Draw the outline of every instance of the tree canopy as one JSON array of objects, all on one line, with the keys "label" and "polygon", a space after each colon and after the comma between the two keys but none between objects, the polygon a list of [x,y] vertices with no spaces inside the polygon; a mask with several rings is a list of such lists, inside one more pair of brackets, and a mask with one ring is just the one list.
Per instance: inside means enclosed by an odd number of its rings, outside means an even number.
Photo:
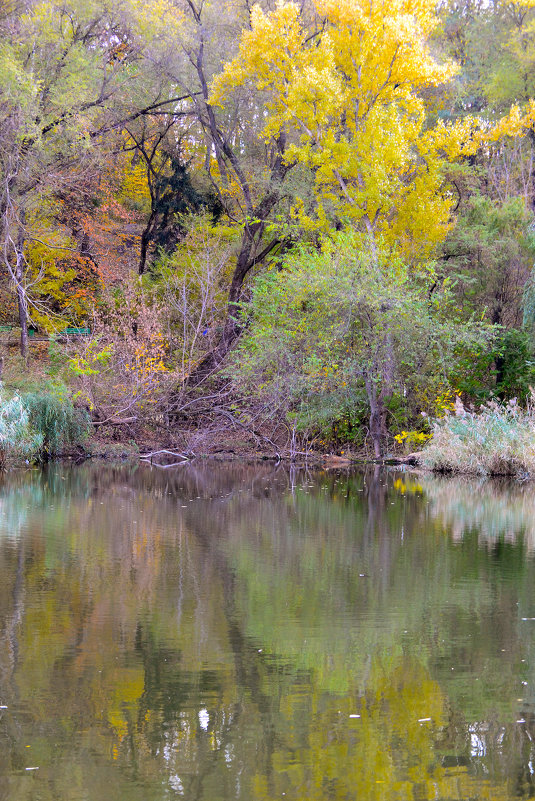
[{"label": "tree canopy", "polygon": [[[80,393],[104,420],[159,418],[171,423],[211,406],[202,398],[218,396],[217,409],[248,426],[270,405],[261,376],[271,344],[255,363],[253,343],[269,329],[287,341],[297,311],[306,325],[309,350],[339,364],[348,309],[339,301],[348,275],[355,284],[351,304],[369,310],[364,350],[380,342],[387,380],[377,371],[362,400],[348,398],[340,405],[341,385],[325,392],[329,438],[342,429],[376,445],[372,407],[378,397],[382,451],[405,425],[423,435],[421,414],[435,414],[440,392],[461,391],[481,398],[529,387],[531,352],[527,344],[513,374],[505,342],[529,342],[532,331],[534,169],[533,30],[535,10],[530,3],[402,0],[383,5],[361,0],[229,4],[220,0],[107,4],[27,0],[4,7],[0,17],[0,232],[6,324],[20,327],[22,355],[28,357],[31,330],[56,336],[73,327],[99,332],[69,352]],[[308,297],[297,307],[302,282],[310,281],[330,326],[311,324]],[[354,362],[347,386],[366,381],[365,352],[351,340]],[[298,386],[307,385],[306,360],[294,361],[289,344],[281,363],[292,362]],[[402,318],[428,324],[436,336],[415,338],[400,322]],[[478,388],[460,379],[466,363],[478,364]],[[298,411],[295,400],[280,412],[288,428]],[[323,427],[313,424],[301,435],[318,439]],[[238,351],[248,376],[229,355],[241,340]],[[438,342],[449,363],[445,371],[435,353]],[[268,326],[265,316],[286,298]],[[410,364],[411,381],[401,379]]]}]

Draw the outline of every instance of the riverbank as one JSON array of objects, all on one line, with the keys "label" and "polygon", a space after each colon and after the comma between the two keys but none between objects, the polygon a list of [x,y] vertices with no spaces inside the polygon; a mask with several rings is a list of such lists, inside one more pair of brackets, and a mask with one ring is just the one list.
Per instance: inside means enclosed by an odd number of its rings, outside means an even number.
[{"label": "riverbank", "polygon": [[185,414],[172,420],[164,415],[148,414],[143,418],[103,414],[56,374],[54,362],[50,359],[28,374],[17,361],[9,364],[0,392],[0,468],[16,461],[41,462],[63,456],[79,459],[139,459],[166,466],[198,458],[249,462],[266,461],[296,463],[335,469],[364,464],[409,465],[437,472],[483,475],[512,476],[523,480],[535,476],[535,404],[533,396],[524,409],[514,400],[504,403],[492,401],[475,410],[464,406],[458,397],[442,417],[429,421],[432,437],[421,450],[404,454],[402,449],[417,446],[430,434],[417,431],[390,436],[382,459],[376,458],[364,427],[354,430],[351,441],[335,441],[317,432],[297,433],[284,418],[254,412],[254,400],[246,407],[235,408],[229,400],[225,407],[207,405],[202,416]]}]

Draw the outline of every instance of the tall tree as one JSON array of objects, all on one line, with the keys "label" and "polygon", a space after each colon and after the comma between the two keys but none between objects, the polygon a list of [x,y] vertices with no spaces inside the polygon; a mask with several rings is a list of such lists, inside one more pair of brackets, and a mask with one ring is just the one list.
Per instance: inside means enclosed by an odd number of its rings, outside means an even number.
[{"label": "tall tree", "polygon": [[430,128],[423,91],[452,79],[457,68],[450,62],[441,65],[431,55],[428,40],[438,22],[434,2],[401,0],[386,5],[363,2],[336,2],[321,0],[316,5],[322,27],[311,31],[303,19],[299,6],[291,2],[281,3],[269,15],[256,5],[251,14],[251,30],[243,32],[238,55],[214,82],[213,101],[224,102],[231,92],[252,80],[264,99],[266,111],[262,136],[267,143],[285,137],[283,164],[301,163],[314,173],[317,202],[314,215],[327,227],[338,219],[357,225],[372,238],[380,234],[413,256],[426,256],[444,236],[449,226],[452,198],[443,188],[445,164],[459,154],[469,132],[469,124],[447,125],[440,121]]},{"label": "tall tree", "polygon": [[238,98],[229,101],[224,108],[219,108],[212,100],[210,89],[213,78],[234,53],[242,30],[248,26],[249,12],[247,5],[226,6],[222,17],[220,2],[197,2],[186,0],[183,33],[180,38],[180,47],[167,68],[180,92],[188,95],[198,123],[197,128],[189,130],[189,144],[199,168],[204,171],[226,216],[242,232],[228,291],[227,317],[219,341],[189,376],[189,385],[198,385],[220,364],[240,333],[240,303],[246,277],[284,244],[285,235],[271,225],[275,214],[288,218],[289,206],[284,190],[285,181],[293,165],[285,160],[286,137],[283,131],[267,143],[262,143],[258,138],[263,112],[263,100],[255,90],[241,92]]},{"label": "tall tree", "polygon": [[[471,122],[428,124],[424,92],[451,79],[457,69],[452,62],[441,64],[432,57],[428,41],[438,22],[434,2],[401,0],[388,4],[321,2],[312,5],[281,2],[270,12],[256,6],[228,22],[223,36],[215,40],[214,4],[187,2],[189,26],[182,48],[191,69],[189,92],[206,142],[205,166],[228,215],[243,231],[229,290],[227,319],[218,344],[199,364],[189,379],[195,386],[220,364],[241,331],[240,307],[245,279],[274,253],[291,242],[296,233],[357,225],[365,238],[382,237],[414,259],[426,257],[449,230],[455,196],[443,185],[447,162],[457,157],[470,138]],[[220,60],[213,49],[223,41],[219,49],[235,55],[217,75]],[[230,28],[235,38],[228,42]]]}]

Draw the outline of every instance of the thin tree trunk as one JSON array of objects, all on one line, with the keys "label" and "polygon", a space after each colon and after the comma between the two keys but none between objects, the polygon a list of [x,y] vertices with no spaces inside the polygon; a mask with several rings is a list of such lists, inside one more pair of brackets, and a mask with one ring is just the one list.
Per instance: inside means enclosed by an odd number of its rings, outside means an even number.
[{"label": "thin tree trunk", "polygon": [[[394,350],[392,330],[388,326],[384,341],[384,359],[383,374],[381,382],[381,389],[379,394],[380,402],[380,417],[381,439],[383,443],[386,443],[388,435],[387,418],[388,411],[385,403],[392,397],[394,385],[395,364],[394,363]],[[389,306],[385,304],[382,310],[385,312],[389,310]]]},{"label": "thin tree trunk", "polygon": [[377,387],[372,379],[366,377],[365,384],[370,410],[369,427],[373,445],[375,458],[382,459],[382,445],[384,438],[384,432],[386,411],[381,393],[377,394]]},{"label": "thin tree trunk", "polygon": [[28,343],[28,335],[27,312],[24,294],[24,291],[19,284],[17,288],[18,301],[19,319],[21,329],[20,350],[22,357],[26,360],[28,357],[29,348]]},{"label": "thin tree trunk", "polygon": [[141,238],[140,257],[138,269],[138,274],[142,275],[145,270],[149,246],[154,229],[155,218],[156,216],[154,212],[151,212],[149,219],[142,233]]},{"label": "thin tree trunk", "polygon": [[28,357],[28,316],[26,294],[24,286],[24,258],[23,254],[24,244],[24,232],[22,226],[24,220],[22,219],[18,232],[15,257],[16,256],[15,272],[16,284],[16,289],[18,305],[19,322],[21,330],[20,349],[22,357],[26,360]]},{"label": "thin tree trunk", "polygon": [[259,254],[255,255],[258,243],[256,236],[259,224],[254,224],[245,231],[233,274],[229,291],[227,309],[227,316],[221,337],[215,348],[206,355],[187,379],[186,383],[188,387],[194,387],[199,385],[218,368],[240,334],[242,327],[240,320],[241,314],[240,303],[243,286],[247,275],[253,266],[262,262],[278,246],[284,247],[286,243],[274,238]]},{"label": "thin tree trunk", "polygon": [[247,217],[241,244],[229,290],[226,322],[220,339],[215,348],[204,357],[186,381],[188,387],[198,387],[221,363],[240,334],[240,302],[243,285],[250,270],[264,261],[274,248],[282,244],[279,238],[273,238],[262,248],[261,244],[266,231],[266,222],[280,198],[282,185],[292,165],[285,161],[286,136],[283,131],[278,136],[270,167],[270,176],[266,192],[256,205],[247,175],[229,140],[222,133],[218,125],[213,107],[210,102],[210,94],[205,73],[204,56],[205,33],[201,21],[202,6],[197,9],[192,0],[187,1],[199,29],[199,37],[196,61],[196,69],[201,88],[199,105],[202,109],[199,116],[209,136],[222,175],[233,172],[243,194],[243,202]]}]

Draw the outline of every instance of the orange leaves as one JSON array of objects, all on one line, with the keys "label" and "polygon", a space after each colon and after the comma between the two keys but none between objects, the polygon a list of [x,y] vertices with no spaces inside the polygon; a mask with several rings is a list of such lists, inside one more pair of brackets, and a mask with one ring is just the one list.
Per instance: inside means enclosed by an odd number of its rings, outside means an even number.
[{"label": "orange leaves", "polygon": [[81,282],[95,296],[102,285],[124,280],[137,265],[142,217],[140,210],[135,208],[131,200],[142,187],[141,170],[137,167],[130,173],[128,164],[118,161],[106,166],[99,175],[92,176],[80,187],[78,192],[65,194],[60,201],[58,216],[64,225],[75,233],[78,252],[68,254]]}]

